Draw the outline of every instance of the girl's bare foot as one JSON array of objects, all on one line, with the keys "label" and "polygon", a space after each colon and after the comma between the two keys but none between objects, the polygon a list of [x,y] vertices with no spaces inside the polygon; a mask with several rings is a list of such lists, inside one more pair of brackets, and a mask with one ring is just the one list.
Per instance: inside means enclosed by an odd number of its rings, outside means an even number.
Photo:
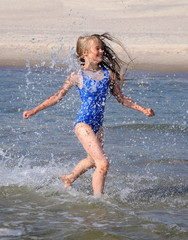
[{"label": "girl's bare foot", "polygon": [[74,177],[72,173],[71,174],[63,175],[62,174],[61,178],[65,185],[65,188],[69,188],[67,187],[72,186],[72,184],[74,181]]}]

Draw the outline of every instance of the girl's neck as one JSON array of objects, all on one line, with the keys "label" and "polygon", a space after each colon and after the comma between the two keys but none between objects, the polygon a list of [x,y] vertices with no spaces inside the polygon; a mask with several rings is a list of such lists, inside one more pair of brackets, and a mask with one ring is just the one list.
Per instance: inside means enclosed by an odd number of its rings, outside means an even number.
[{"label": "girl's neck", "polygon": [[96,72],[102,69],[101,68],[101,67],[97,65],[99,64],[90,63],[91,64],[86,64],[83,66],[83,70],[88,71]]}]

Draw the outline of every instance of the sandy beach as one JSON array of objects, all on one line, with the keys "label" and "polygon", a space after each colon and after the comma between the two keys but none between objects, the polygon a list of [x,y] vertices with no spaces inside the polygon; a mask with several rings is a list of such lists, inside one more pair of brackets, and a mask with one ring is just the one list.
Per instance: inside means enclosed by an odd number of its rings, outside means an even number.
[{"label": "sandy beach", "polygon": [[[71,0],[67,1],[63,0],[56,0],[52,1],[48,0],[8,0],[0,0],[1,7],[0,12],[1,39],[0,40],[0,66],[25,66],[28,62],[32,67],[36,64],[41,64],[47,67],[54,60],[61,59],[65,59],[70,50],[74,47],[78,37],[85,34],[109,32],[120,40],[134,60],[134,64],[131,68],[138,69],[156,71],[188,71],[188,4],[187,0],[182,0],[178,1],[172,0],[162,0],[158,1],[154,0],[149,1],[147,0],[105,0],[101,1],[97,0],[92,1],[82,0]],[[58,64],[62,61],[58,60]]]}]

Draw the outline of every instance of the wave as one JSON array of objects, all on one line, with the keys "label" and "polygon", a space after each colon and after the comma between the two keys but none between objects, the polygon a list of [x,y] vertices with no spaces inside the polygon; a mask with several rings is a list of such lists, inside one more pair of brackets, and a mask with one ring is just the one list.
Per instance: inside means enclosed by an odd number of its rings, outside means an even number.
[{"label": "wave", "polygon": [[187,134],[188,132],[188,126],[183,125],[171,124],[143,124],[131,123],[127,123],[125,124],[123,123],[115,126],[111,126],[106,124],[105,127],[107,129],[121,129],[136,130],[156,130],[160,132],[162,131],[169,132],[179,132]]}]

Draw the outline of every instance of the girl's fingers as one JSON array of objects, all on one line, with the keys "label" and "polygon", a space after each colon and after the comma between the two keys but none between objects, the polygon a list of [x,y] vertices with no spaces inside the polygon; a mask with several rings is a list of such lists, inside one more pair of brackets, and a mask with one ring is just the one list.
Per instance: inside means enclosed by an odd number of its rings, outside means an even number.
[{"label": "girl's fingers", "polygon": [[23,116],[23,118],[27,118],[27,115],[24,111]]},{"label": "girl's fingers", "polygon": [[148,109],[147,110],[147,116],[154,116],[155,115],[153,110],[150,108]]},{"label": "girl's fingers", "polygon": [[149,117],[151,117],[155,115],[153,110],[150,108],[149,108],[145,110],[144,114],[148,116]]},{"label": "girl's fingers", "polygon": [[23,118],[28,119],[29,117],[29,115],[27,111],[26,110],[23,114]]}]

